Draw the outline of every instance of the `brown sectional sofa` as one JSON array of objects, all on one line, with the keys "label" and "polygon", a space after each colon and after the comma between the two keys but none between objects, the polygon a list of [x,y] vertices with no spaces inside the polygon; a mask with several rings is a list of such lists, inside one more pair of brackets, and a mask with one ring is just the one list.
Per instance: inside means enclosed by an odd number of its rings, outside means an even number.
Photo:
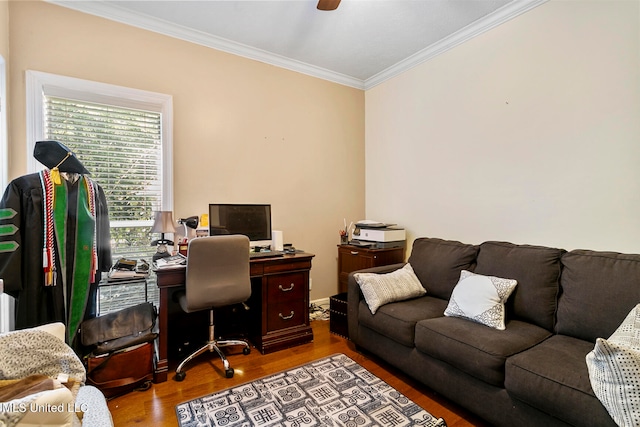
[{"label": "brown sectional sofa", "polygon": [[[408,261],[427,292],[426,296],[382,305],[372,316],[352,272],[348,287],[348,311],[349,337],[360,348],[376,355],[448,398],[467,408],[492,424],[502,426],[612,426],[616,425],[593,392],[584,357],[593,349],[596,338],[610,336],[640,300],[640,255],[582,250],[566,251],[562,249],[502,242],[487,242],[477,245],[432,238],[420,238],[415,241]],[[462,269],[480,274],[518,280],[518,284],[506,302],[506,330],[499,330],[462,318],[443,316]],[[404,263],[359,271],[386,273],[399,269]]]}]

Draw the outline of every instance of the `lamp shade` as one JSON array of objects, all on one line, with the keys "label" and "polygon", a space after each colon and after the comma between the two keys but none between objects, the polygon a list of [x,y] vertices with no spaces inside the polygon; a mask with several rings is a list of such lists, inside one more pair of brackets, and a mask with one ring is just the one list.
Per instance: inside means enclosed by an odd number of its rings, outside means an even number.
[{"label": "lamp shade", "polygon": [[156,211],[155,214],[154,223],[151,232],[154,233],[175,233],[176,229],[175,229],[171,211]]}]

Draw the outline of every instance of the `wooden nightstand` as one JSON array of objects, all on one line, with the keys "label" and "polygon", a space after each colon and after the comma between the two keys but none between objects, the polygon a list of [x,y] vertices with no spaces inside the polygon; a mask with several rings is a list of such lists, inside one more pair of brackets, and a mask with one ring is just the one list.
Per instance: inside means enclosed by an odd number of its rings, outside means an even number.
[{"label": "wooden nightstand", "polygon": [[405,247],[400,247],[380,249],[373,249],[350,245],[338,245],[338,292],[341,293],[347,292],[348,278],[349,273],[359,270],[374,267],[404,262],[405,252]]}]

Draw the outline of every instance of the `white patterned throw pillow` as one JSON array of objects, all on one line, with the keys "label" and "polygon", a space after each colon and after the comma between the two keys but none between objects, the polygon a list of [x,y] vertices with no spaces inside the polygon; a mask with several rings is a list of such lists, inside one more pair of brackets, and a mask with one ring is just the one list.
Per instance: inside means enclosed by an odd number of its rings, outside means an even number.
[{"label": "white patterned throw pillow", "polygon": [[505,308],[504,304],[515,288],[517,284],[516,280],[476,274],[462,269],[460,278],[453,291],[448,305],[444,313],[447,316],[465,318],[499,330],[505,330]]},{"label": "white patterned throw pillow", "polygon": [[593,391],[616,423],[620,426],[640,426],[640,304],[632,309],[620,326],[608,339],[598,338],[594,348],[586,357],[586,362]]},{"label": "white patterned throw pillow", "polygon": [[412,269],[411,265],[407,263],[404,267],[389,273],[377,274],[379,273],[355,273],[354,278],[359,285],[365,300],[372,314],[375,314],[378,308],[383,305],[391,302],[395,302],[417,297],[424,295],[426,291]]}]

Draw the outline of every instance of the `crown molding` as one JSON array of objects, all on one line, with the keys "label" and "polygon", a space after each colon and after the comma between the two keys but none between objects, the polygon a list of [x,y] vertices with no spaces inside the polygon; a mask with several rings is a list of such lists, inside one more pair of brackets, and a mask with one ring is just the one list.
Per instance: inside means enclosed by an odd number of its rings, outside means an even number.
[{"label": "crown molding", "polygon": [[549,0],[516,0],[460,30],[386,69],[364,81],[364,89],[367,90],[415,67],[457,46],[536,7],[548,1]]},{"label": "crown molding", "polygon": [[499,25],[548,1],[549,0],[516,0],[464,28],[457,32],[365,80],[359,79],[243,44],[171,23],[163,20],[134,13],[117,5],[117,2],[97,1],[44,0],[49,3],[165,35],[236,55],[354,88],[364,90],[370,89],[467,41]]},{"label": "crown molding", "polygon": [[218,50],[308,75],[359,89],[364,89],[364,82],[360,79],[349,76],[299,61],[226,39],[188,28],[156,18],[134,13],[119,6],[114,2],[100,1],[46,0],[46,2],[78,11],[165,35]]}]

